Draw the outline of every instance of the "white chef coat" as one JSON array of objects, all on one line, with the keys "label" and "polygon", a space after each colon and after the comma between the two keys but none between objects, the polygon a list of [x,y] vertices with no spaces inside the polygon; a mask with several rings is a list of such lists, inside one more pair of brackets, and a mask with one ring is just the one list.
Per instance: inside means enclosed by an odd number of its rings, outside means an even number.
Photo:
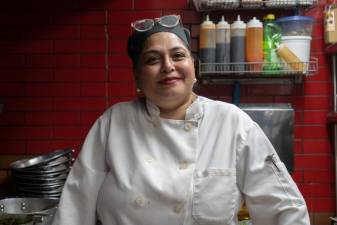
[{"label": "white chef coat", "polygon": [[187,110],[185,120],[161,119],[159,109],[148,100],[140,99],[130,102],[117,104],[109,108],[95,123],[87,136],[80,153],[69,175],[64,187],[58,210],[54,218],[53,225],[93,225],[97,224],[108,225],[238,225],[237,214],[244,199],[249,210],[254,225],[310,225],[309,218],[304,199],[269,141],[257,124],[251,120],[249,116],[233,105],[199,96]]}]

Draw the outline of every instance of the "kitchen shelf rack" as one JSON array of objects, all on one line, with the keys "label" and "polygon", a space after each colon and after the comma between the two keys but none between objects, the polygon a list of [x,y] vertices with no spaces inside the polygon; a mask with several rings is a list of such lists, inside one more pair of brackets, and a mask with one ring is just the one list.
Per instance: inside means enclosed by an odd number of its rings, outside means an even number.
[{"label": "kitchen shelf rack", "polygon": [[[290,82],[301,83],[303,77],[311,76],[318,72],[318,59],[312,56],[308,62],[304,62],[282,63],[251,63],[201,63],[199,60],[198,71],[198,78],[204,83],[210,84],[227,83],[231,83],[235,81],[238,81],[242,83],[264,83],[268,84],[281,83],[288,83]],[[277,70],[269,69],[263,69],[268,68],[282,68]],[[297,68],[295,70],[291,68]]]},{"label": "kitchen shelf rack", "polygon": [[245,9],[243,10],[250,9],[260,9],[258,10],[264,9],[268,10],[275,9],[303,9],[311,7],[317,4],[317,0],[193,0],[193,4],[198,12],[205,12],[221,10],[234,10],[232,9],[238,10]]}]

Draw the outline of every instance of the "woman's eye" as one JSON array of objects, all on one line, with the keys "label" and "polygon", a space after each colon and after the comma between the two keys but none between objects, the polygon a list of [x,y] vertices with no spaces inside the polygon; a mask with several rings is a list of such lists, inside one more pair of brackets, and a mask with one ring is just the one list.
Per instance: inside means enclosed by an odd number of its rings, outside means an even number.
[{"label": "woman's eye", "polygon": [[147,64],[151,65],[156,63],[160,60],[159,57],[150,57],[146,59],[145,62]]},{"label": "woman's eye", "polygon": [[187,56],[183,53],[177,52],[179,53],[175,53],[173,57],[175,60],[181,60],[185,58]]}]

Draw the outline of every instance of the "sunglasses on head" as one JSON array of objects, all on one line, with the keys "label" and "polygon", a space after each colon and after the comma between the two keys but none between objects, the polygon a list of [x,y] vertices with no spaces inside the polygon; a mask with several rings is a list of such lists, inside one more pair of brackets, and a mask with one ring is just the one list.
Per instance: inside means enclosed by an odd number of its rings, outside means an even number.
[{"label": "sunglasses on head", "polygon": [[139,32],[145,32],[152,29],[154,27],[155,23],[157,23],[163,27],[172,28],[178,25],[180,21],[180,15],[167,15],[159,18],[151,19],[144,19],[135,21],[131,23],[131,27],[135,30]]}]

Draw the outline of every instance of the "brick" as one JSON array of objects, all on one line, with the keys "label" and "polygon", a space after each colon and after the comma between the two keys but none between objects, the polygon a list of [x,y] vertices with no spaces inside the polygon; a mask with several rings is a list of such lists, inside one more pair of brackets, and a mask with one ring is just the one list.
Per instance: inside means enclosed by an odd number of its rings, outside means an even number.
[{"label": "brick", "polygon": [[39,82],[43,82],[52,81],[53,77],[53,73],[51,69],[18,69],[14,68],[12,69],[0,69],[0,82],[12,82],[16,81],[21,83],[22,82],[30,81]]},{"label": "brick", "polygon": [[16,83],[0,83],[0,96],[24,96],[25,94],[25,86],[24,84]]},{"label": "brick", "polygon": [[19,154],[24,154],[26,151],[26,145],[24,141],[15,140],[13,141],[5,140],[1,140],[0,143],[0,154],[14,154],[12,155]]},{"label": "brick", "polygon": [[125,97],[110,97],[109,100],[109,104],[107,105],[111,106],[117,103],[121,102],[125,102],[134,100],[135,97],[133,96],[129,96]]},{"label": "brick", "polygon": [[232,87],[227,85],[198,85],[198,87],[196,87],[197,91],[198,94],[206,96],[215,96],[219,95],[220,92],[222,94],[220,95],[228,96],[226,95],[231,95],[232,91]]},{"label": "brick", "polygon": [[301,110],[299,109],[314,110],[330,110],[330,104],[331,106],[330,98],[327,96],[300,96],[296,97],[291,98],[290,101],[296,109]]},{"label": "brick", "polygon": [[4,112],[0,114],[0,125],[23,125],[25,122],[24,113],[22,112]]},{"label": "brick", "polygon": [[71,148],[75,150],[76,151],[72,154],[74,158],[77,155],[80,149],[81,145],[82,144],[84,139],[79,139],[81,140],[54,140],[51,145],[53,149],[58,149]]},{"label": "brick", "polygon": [[298,125],[303,124],[303,119],[304,115],[303,111],[295,111],[294,113],[294,117],[295,125]]},{"label": "brick", "polygon": [[104,39],[106,38],[105,27],[104,25],[81,25],[80,28],[80,38],[83,39]]},{"label": "brick", "polygon": [[332,90],[332,84],[329,82],[305,82],[304,85],[304,89],[305,95],[330,95]]},{"label": "brick", "polygon": [[200,32],[200,25],[192,25],[191,28],[190,33],[191,31],[191,37],[194,38],[199,38]]},{"label": "brick", "polygon": [[335,198],[331,196],[332,197],[326,198],[314,198],[311,200],[313,203],[313,212],[331,212],[335,210]]},{"label": "brick", "polygon": [[125,24],[129,26],[133,21],[147,18],[156,18],[161,16],[162,15],[160,10],[156,11],[153,10],[149,11],[121,11],[115,12],[117,11],[111,11],[111,14],[110,12],[109,17],[108,24],[114,25],[117,24]]},{"label": "brick", "polygon": [[304,153],[307,154],[330,154],[332,151],[332,147],[330,142],[329,139],[325,138],[327,139],[311,140],[303,140],[303,145]]},{"label": "brick", "polygon": [[90,126],[97,120],[100,115],[102,115],[102,112],[100,111],[95,111],[91,112],[81,112],[80,119],[80,124],[83,125],[90,125]]},{"label": "brick", "polygon": [[127,39],[120,40],[118,39],[113,39],[109,41],[109,52],[116,53],[124,53],[126,52],[127,40]]},{"label": "brick", "polygon": [[50,68],[54,67],[61,68],[71,68],[78,67],[79,65],[79,56],[75,54],[60,54],[54,55],[36,54],[26,55],[26,60],[27,64],[31,67],[45,67]]},{"label": "brick", "polygon": [[107,87],[105,83],[86,83],[81,85],[81,96],[98,97],[102,96],[103,97],[107,95]]},{"label": "brick", "polygon": [[303,155],[299,156],[299,155],[295,157],[295,168],[300,169],[312,169],[329,170],[333,169],[333,158],[329,155]]},{"label": "brick", "polygon": [[188,8],[188,5],[186,0],[178,0],[164,1],[160,1],[142,0],[138,0],[136,1],[135,2],[135,6],[133,7],[137,10],[141,10],[156,9],[184,9]]},{"label": "brick", "polygon": [[325,36],[323,36],[324,34],[323,23],[318,23],[320,22],[316,23],[315,23],[312,30],[312,37],[317,37],[322,38]]},{"label": "brick", "polygon": [[295,172],[291,173],[291,177],[292,177],[296,184],[302,183],[303,181],[303,171],[293,171]]},{"label": "brick", "polygon": [[10,111],[14,111],[18,110],[23,111],[21,110],[30,111],[39,111],[50,110],[52,107],[53,103],[52,98],[47,98],[37,97],[31,98],[27,97],[23,97],[21,98],[2,98],[0,101],[5,104],[4,105],[5,110]]},{"label": "brick", "polygon": [[[29,12],[27,11],[25,12],[19,11],[20,13],[7,12],[1,13],[0,18],[0,24],[11,25],[22,25],[20,26],[29,25],[45,24],[44,25],[50,24],[51,20],[51,16],[50,12],[46,11],[33,11]],[[23,2],[21,1],[20,1],[19,5]]]},{"label": "brick", "polygon": [[108,27],[108,31],[109,39],[114,39],[127,38],[131,32],[131,30],[132,30],[130,25],[128,26],[124,24],[120,25],[119,24],[115,24],[111,25],[109,23]]},{"label": "brick", "polygon": [[84,1],[78,1],[79,8],[80,7],[86,9],[90,8],[91,9],[102,9],[107,10],[105,9],[116,10],[121,10],[132,9],[133,7],[132,0],[124,0],[108,1],[100,2],[105,4],[97,4],[97,2],[93,2],[90,0],[86,0]]},{"label": "brick", "polygon": [[308,184],[302,184],[300,185],[301,189],[300,188],[301,192],[304,196],[312,198],[313,197],[317,198],[322,197],[329,197],[333,196],[334,192],[334,185],[332,184],[320,184],[310,183]]},{"label": "brick", "polygon": [[58,96],[56,97],[65,96],[80,96],[80,84],[72,83],[60,83],[40,84],[39,83],[35,84],[32,83],[26,86],[26,95],[29,96],[40,96],[38,97],[44,96],[48,97],[49,96]]},{"label": "brick", "polygon": [[327,122],[327,117],[328,111],[305,111],[304,116],[304,121],[302,122],[309,124],[326,124]]},{"label": "brick", "polygon": [[126,54],[111,54],[109,57],[109,65],[113,67],[130,67],[132,66],[132,62],[131,61]]},{"label": "brick", "polygon": [[314,52],[318,52],[323,51],[321,50],[325,48],[325,44],[324,41],[323,36],[318,36],[320,37],[313,37],[313,39],[311,41],[311,51]]},{"label": "brick", "polygon": [[296,139],[295,139],[293,143],[293,148],[294,154],[299,154],[303,153],[303,149],[302,140]]},{"label": "brick", "polygon": [[307,183],[333,183],[335,178],[334,176],[334,172],[330,170],[322,171],[308,170],[310,171],[304,171],[303,177],[303,181]]},{"label": "brick", "polygon": [[322,67],[324,68],[320,68],[318,72],[315,75],[307,77],[306,80],[307,81],[324,81],[331,82],[331,73],[329,68],[327,67]]},{"label": "brick", "polygon": [[57,139],[66,139],[64,140],[71,139],[84,139],[86,135],[88,132],[89,128],[85,127],[79,127],[67,126],[64,126],[60,127],[54,127],[54,138]]},{"label": "brick", "polygon": [[93,81],[92,82],[104,81],[106,80],[105,75],[106,77],[106,70],[104,69],[83,68],[77,68],[79,69],[56,69],[54,73],[54,75],[55,81],[68,82]]},{"label": "brick", "polygon": [[122,82],[126,81],[129,82],[133,82],[134,80],[133,70],[130,68],[116,68],[114,69],[109,71],[109,81],[117,81]]},{"label": "brick", "polygon": [[292,88],[290,85],[249,85],[248,88],[248,95],[287,95],[291,94],[293,89]]},{"label": "brick", "polygon": [[105,98],[99,97],[94,97],[78,98],[68,97],[66,98],[55,98],[54,103],[54,107],[53,105],[54,110],[59,111],[101,111],[105,110],[106,106],[106,102]]},{"label": "brick", "polygon": [[136,90],[134,83],[109,83],[108,86],[109,96],[117,97],[118,96],[135,96],[135,88]]},{"label": "brick", "polygon": [[77,39],[79,36],[79,30],[77,26],[73,25],[49,25],[47,30],[45,26],[40,25],[38,26],[32,26],[26,31],[21,36],[25,39],[57,39],[55,40],[64,39]]},{"label": "brick", "polygon": [[52,141],[50,140],[28,140],[27,143],[27,153],[30,154],[44,154],[49,152],[52,151]]},{"label": "brick", "polygon": [[316,125],[306,125],[304,126],[295,126],[294,132],[295,138],[303,138],[314,139],[327,138],[328,136],[328,131],[326,126]]},{"label": "brick", "polygon": [[[25,55],[23,54],[10,54],[12,55],[4,54],[0,54],[0,66],[1,68],[6,67],[15,67],[17,68],[26,66],[25,57]],[[2,74],[0,71],[0,76],[1,78]]]},{"label": "brick", "polygon": [[0,40],[0,53],[18,53],[23,54],[30,53],[36,53],[40,54],[47,53],[52,53],[53,49],[53,45],[52,41],[48,40],[41,40],[35,41],[37,40],[31,41],[10,41]]},{"label": "brick", "polygon": [[26,115],[26,121],[27,125],[78,125],[80,121],[79,113],[77,112],[27,112]]},{"label": "brick", "polygon": [[308,16],[312,16],[314,18],[316,23],[321,23],[323,20],[323,10],[321,8],[317,7],[312,7],[314,8],[311,8],[307,10],[306,11],[304,15]]},{"label": "brick", "polygon": [[[202,23],[203,19],[202,14],[199,13],[194,10],[180,10],[182,9],[171,11],[173,10],[166,10],[166,8],[164,9],[164,13],[165,15],[174,14],[179,14],[181,17],[182,22],[186,28],[189,24],[196,24],[200,25]],[[218,21],[217,19],[216,21]]]},{"label": "brick", "polygon": [[330,61],[327,61],[327,57],[326,57],[325,53],[321,52],[318,52],[314,51],[316,52],[311,51],[311,55],[312,57],[316,57],[318,60],[318,62],[319,68],[323,66],[327,66]]},{"label": "brick", "polygon": [[80,59],[80,65],[81,67],[92,68],[105,68],[106,66],[106,58],[104,54],[81,54]]},{"label": "brick", "polygon": [[20,139],[18,140],[37,139],[48,139],[52,138],[53,132],[52,128],[48,127],[39,127],[35,126],[37,127],[0,127],[0,139],[4,140],[4,139],[13,140]]},{"label": "brick", "polygon": [[84,11],[79,11],[77,12],[73,11],[70,13],[54,13],[52,16],[52,22],[53,24],[72,25],[70,24],[79,25],[83,24],[90,25],[94,25],[105,24],[106,22],[106,18],[105,11],[90,11],[82,10]]},{"label": "brick", "polygon": [[101,53],[106,51],[106,44],[104,40],[58,40],[54,41],[54,51],[57,53]]}]

